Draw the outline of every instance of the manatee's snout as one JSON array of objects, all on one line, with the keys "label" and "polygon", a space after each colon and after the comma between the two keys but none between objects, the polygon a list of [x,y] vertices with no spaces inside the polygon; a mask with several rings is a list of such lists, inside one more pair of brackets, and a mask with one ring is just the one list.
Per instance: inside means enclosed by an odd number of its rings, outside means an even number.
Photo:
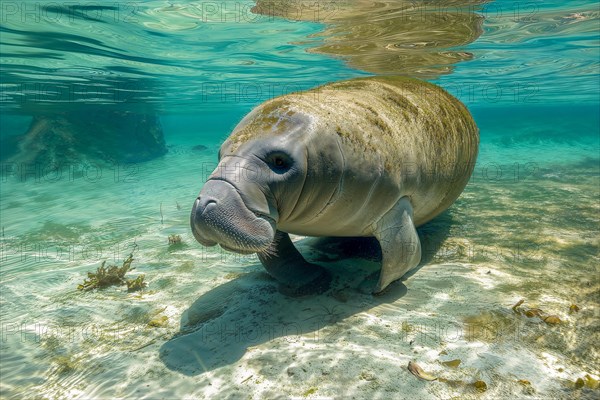
[{"label": "manatee's snout", "polygon": [[190,218],[191,228],[194,236],[198,242],[206,246],[213,246],[217,244],[226,249],[240,253],[252,253],[265,250],[273,241],[275,232],[275,222],[267,214],[263,214],[260,210],[252,210],[246,205],[237,189],[228,181],[213,179],[206,182],[193,206]]},{"label": "manatee's snout", "polygon": [[[208,229],[196,228],[198,227],[206,226],[210,218],[211,208],[215,208],[217,203],[216,200],[208,198],[208,196],[199,196],[194,203],[191,214],[191,223],[192,233],[198,242],[206,246],[213,246],[218,243],[208,239],[208,237],[203,236],[202,232],[207,233]],[[207,212],[206,216],[203,214]]]}]

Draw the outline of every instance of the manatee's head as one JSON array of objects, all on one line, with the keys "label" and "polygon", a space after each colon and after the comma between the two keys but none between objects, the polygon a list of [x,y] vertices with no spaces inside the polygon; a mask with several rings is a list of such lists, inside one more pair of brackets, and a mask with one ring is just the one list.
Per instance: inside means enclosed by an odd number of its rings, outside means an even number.
[{"label": "manatee's head", "polygon": [[253,111],[244,118],[221,147],[218,166],[207,180],[194,203],[191,215],[191,227],[196,240],[206,246],[219,245],[225,249],[240,253],[264,252],[272,242],[280,219],[292,211],[296,200],[301,192],[307,169],[307,151],[305,140],[312,121],[307,115],[294,112],[284,105],[271,101]]}]

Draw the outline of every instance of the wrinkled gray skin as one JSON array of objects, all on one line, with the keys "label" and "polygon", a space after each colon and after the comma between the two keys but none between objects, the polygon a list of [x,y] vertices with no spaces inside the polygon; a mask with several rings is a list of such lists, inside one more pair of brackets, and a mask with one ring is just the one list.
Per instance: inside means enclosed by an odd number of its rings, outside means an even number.
[{"label": "wrinkled gray skin", "polygon": [[241,121],[220,149],[218,166],[204,185],[192,209],[191,226],[195,238],[205,246],[219,245],[225,249],[240,253],[256,253],[268,272],[279,281],[283,292],[293,296],[326,291],[330,278],[324,268],[305,261],[290,240],[288,233],[310,236],[375,236],[382,247],[382,268],[373,292],[378,293],[418,264],[421,257],[420,243],[415,228],[433,218],[450,206],[463,190],[473,170],[478,150],[478,130],[465,106],[441,89],[431,84],[407,78],[375,77],[354,79],[325,85],[307,92],[287,95],[267,101],[256,108]]}]

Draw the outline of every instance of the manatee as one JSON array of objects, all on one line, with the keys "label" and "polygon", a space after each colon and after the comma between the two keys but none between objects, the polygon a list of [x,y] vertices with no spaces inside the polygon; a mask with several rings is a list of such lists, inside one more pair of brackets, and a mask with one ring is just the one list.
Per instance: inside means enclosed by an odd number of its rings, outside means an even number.
[{"label": "manatee", "polygon": [[458,100],[439,87],[416,79],[397,77],[368,77],[331,83],[304,92],[285,95],[264,102],[244,117],[219,149],[219,164],[205,183],[193,205],[191,216],[192,232],[198,242],[206,246],[220,245],[224,249],[243,254],[256,253],[269,274],[278,280],[283,293],[294,295],[324,292],[330,284],[330,275],[323,267],[306,261],[291,241],[289,235],[349,237],[375,237],[381,246],[382,264],[378,279],[372,290],[375,295],[420,263],[421,247],[416,228],[434,218],[449,207],[462,192],[472,173],[478,152],[479,131],[467,108]]}]

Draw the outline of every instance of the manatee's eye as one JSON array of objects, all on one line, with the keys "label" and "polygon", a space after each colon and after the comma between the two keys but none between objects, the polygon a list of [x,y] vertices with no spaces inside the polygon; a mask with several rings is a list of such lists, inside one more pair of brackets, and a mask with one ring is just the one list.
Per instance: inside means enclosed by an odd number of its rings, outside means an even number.
[{"label": "manatee's eye", "polygon": [[277,151],[272,153],[267,156],[266,161],[272,169],[276,171],[281,173],[286,171],[291,168],[292,164],[292,159],[285,153]]}]

